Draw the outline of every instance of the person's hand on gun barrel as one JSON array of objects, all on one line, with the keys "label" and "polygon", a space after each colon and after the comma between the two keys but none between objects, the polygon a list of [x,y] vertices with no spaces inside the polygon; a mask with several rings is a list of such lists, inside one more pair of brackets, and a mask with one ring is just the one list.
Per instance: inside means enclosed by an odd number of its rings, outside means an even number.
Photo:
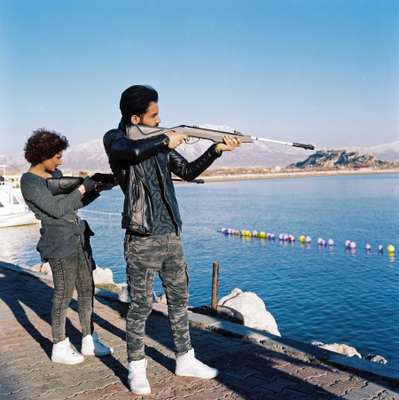
[{"label": "person's hand on gun barrel", "polygon": [[103,191],[110,190],[117,185],[117,181],[113,174],[109,174],[95,173],[94,175],[85,177],[82,183],[78,189],[82,194],[93,191],[99,192]]},{"label": "person's hand on gun barrel", "polygon": [[[216,145],[216,150],[219,154],[225,151],[231,151],[239,147],[241,143],[239,139],[232,135],[223,135],[223,142]],[[180,144],[188,142],[189,138],[187,135],[182,134],[173,131],[166,133],[169,139],[168,147],[171,149],[177,148]]]},{"label": "person's hand on gun barrel", "polygon": [[117,185],[117,181],[114,175],[110,174],[109,174],[96,173],[89,178],[97,182],[96,191],[100,192],[103,191],[110,190],[115,186]]},{"label": "person's hand on gun barrel", "polygon": [[231,135],[224,135],[223,138],[223,143],[218,143],[216,146],[216,151],[219,153],[226,151],[231,151],[239,147],[241,143],[239,139],[240,138],[235,137]]}]

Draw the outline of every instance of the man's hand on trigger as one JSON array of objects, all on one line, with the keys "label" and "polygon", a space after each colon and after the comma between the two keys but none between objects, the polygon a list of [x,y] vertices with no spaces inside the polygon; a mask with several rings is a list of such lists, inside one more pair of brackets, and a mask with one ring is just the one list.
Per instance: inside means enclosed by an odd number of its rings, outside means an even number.
[{"label": "man's hand on trigger", "polygon": [[231,135],[224,135],[223,140],[225,141],[222,143],[218,143],[216,146],[216,151],[220,153],[226,151],[231,151],[239,147],[241,143],[239,139]]},{"label": "man's hand on trigger", "polygon": [[166,133],[169,139],[168,147],[171,149],[174,149],[184,142],[187,142],[188,138],[186,135],[180,134],[174,131],[173,131]]}]

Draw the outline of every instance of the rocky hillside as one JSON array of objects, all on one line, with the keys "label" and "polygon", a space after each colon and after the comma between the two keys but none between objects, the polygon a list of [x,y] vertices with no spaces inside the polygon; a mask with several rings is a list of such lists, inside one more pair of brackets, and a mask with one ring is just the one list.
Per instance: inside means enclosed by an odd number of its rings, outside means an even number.
[{"label": "rocky hillside", "polygon": [[343,169],[354,168],[352,169],[367,168],[388,168],[397,166],[395,163],[379,160],[370,154],[361,154],[356,151],[334,150],[327,150],[325,151],[317,151],[303,161],[297,162],[289,165],[289,168],[305,170],[313,169],[322,170]]}]

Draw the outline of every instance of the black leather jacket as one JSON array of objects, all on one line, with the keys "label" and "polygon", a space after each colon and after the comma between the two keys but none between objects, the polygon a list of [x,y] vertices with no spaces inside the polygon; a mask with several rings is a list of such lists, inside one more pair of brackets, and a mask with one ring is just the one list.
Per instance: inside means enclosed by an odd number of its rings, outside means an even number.
[{"label": "black leather jacket", "polygon": [[203,154],[192,162],[188,162],[178,151],[168,149],[168,139],[166,134],[140,140],[130,140],[123,129],[112,129],[105,134],[103,140],[105,149],[108,156],[110,167],[117,178],[121,188],[125,195],[122,218],[122,228],[143,235],[151,235],[153,228],[152,210],[153,204],[151,194],[146,184],[146,172],[141,162],[150,157],[154,156],[156,166],[160,179],[160,186],[163,191],[167,206],[170,211],[175,224],[180,231],[182,223],[171,176],[171,172],[184,180],[189,181],[193,180],[212,164],[219,155],[213,145]]}]

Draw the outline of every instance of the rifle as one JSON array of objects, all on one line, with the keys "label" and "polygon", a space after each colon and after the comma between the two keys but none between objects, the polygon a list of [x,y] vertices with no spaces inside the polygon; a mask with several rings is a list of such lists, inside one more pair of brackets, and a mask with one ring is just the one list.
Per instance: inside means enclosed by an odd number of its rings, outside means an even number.
[{"label": "rifle", "polygon": [[[84,179],[83,177],[64,176],[59,178],[47,178],[46,180],[47,186],[53,195],[64,194],[70,193],[79,187],[83,183]],[[89,178],[100,184],[111,184],[116,185],[117,183],[115,176],[112,174],[108,174],[96,173]]]},{"label": "rifle", "polygon": [[278,140],[262,138],[257,137],[241,133],[242,132],[234,131],[233,133],[214,129],[204,128],[197,126],[181,125],[170,128],[156,127],[151,127],[143,125],[133,125],[126,128],[127,134],[128,137],[133,140],[138,140],[172,132],[176,132],[180,134],[183,134],[191,138],[203,139],[212,141],[215,143],[223,143],[223,136],[226,135],[237,137],[241,143],[252,143],[258,141],[287,145],[289,146],[302,148],[308,150],[314,150],[314,146],[310,144],[305,144],[294,142],[287,142]]},{"label": "rifle", "polygon": [[[47,187],[53,195],[64,194],[68,194],[77,189],[83,182],[84,178],[80,177],[65,176],[58,178],[46,178]],[[116,179],[113,174],[105,174],[97,173],[89,178],[94,180],[100,184],[112,184],[116,185],[117,183]],[[199,179],[194,179],[191,183],[203,184],[205,180]],[[178,182],[185,182],[184,180],[176,178],[171,179]]]}]

